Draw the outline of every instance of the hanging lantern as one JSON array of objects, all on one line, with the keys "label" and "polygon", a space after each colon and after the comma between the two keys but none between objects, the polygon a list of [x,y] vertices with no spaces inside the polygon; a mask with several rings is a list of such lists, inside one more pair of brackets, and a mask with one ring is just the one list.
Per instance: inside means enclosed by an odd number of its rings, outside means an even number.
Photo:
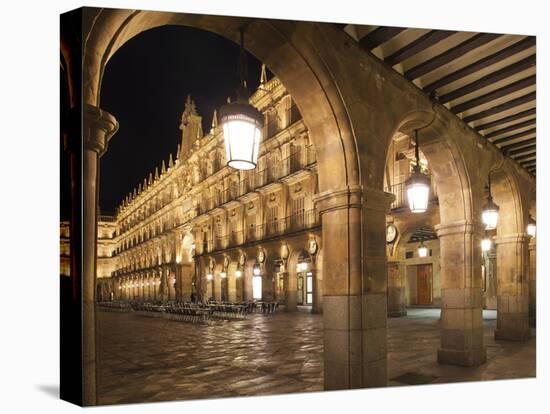
[{"label": "hanging lantern", "polygon": [[491,230],[496,229],[498,221],[499,215],[499,207],[493,200],[491,193],[491,186],[490,175],[488,181],[488,195],[487,200],[484,206],[482,212],[482,221],[485,225],[485,230]]},{"label": "hanging lantern", "polygon": [[227,277],[227,273],[224,271],[223,270],[220,274],[220,276],[223,280],[224,279]]},{"label": "hanging lantern", "polygon": [[414,213],[422,213],[426,211],[428,207],[430,190],[430,177],[427,175],[421,172],[419,157],[419,152],[418,131],[415,129],[415,154],[416,164],[413,169],[411,176],[407,179],[405,183],[410,210]]},{"label": "hanging lantern", "polygon": [[239,278],[243,275],[242,274],[241,270],[236,270],[235,275],[238,279]]},{"label": "hanging lantern", "polygon": [[427,257],[428,253],[428,248],[424,245],[422,239],[421,242],[418,248],[418,254],[420,258],[424,258]]},{"label": "hanging lantern", "polygon": [[482,252],[486,252],[490,251],[492,246],[492,242],[490,238],[486,236],[486,237],[482,239],[481,244],[481,246]]},{"label": "hanging lantern", "polygon": [[220,108],[220,122],[223,130],[227,164],[230,167],[241,170],[250,170],[256,167],[263,126],[263,114],[247,102],[249,97],[246,82],[246,56],[244,48],[244,33],[241,28],[240,35],[240,57],[239,64],[240,84],[237,91],[237,98],[236,102],[228,103]]},{"label": "hanging lantern", "polygon": [[209,272],[206,276],[206,279],[209,281],[213,279],[213,275],[210,273]]},{"label": "hanging lantern", "polygon": [[529,221],[527,227],[527,232],[529,236],[534,237],[536,236],[536,223],[532,217],[530,215],[529,217]]}]

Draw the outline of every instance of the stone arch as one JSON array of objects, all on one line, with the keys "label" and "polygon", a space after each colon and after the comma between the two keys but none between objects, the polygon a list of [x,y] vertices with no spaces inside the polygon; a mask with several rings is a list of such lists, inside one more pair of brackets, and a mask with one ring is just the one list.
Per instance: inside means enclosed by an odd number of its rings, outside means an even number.
[{"label": "stone arch", "polygon": [[526,232],[529,214],[530,190],[529,183],[523,180],[510,160],[505,160],[497,170],[491,173],[491,191],[495,201],[500,207],[495,240],[496,246],[497,326],[495,332],[495,339],[524,340],[530,338],[529,315],[530,298],[529,293],[530,270],[529,249],[530,238]]},{"label": "stone arch", "polygon": [[276,74],[292,95],[309,129],[318,159],[320,174],[320,191],[332,190],[359,183],[359,169],[354,136],[342,98],[329,70],[310,39],[319,32],[329,31],[333,34],[344,35],[329,25],[315,25],[300,23],[293,25],[277,21],[233,17],[203,16],[189,14],[132,10],[88,9],[89,29],[84,46],[83,102],[100,108],[100,94],[102,77],[109,60],[121,46],[138,34],[147,30],[166,25],[185,25],[213,32],[236,42],[239,27],[247,24],[246,48],[263,62]]},{"label": "stone arch", "polygon": [[438,189],[439,211],[440,222],[436,227],[440,248],[440,279],[442,311],[441,316],[441,346],[438,352],[438,362],[443,363],[472,366],[485,362],[486,352],[483,343],[481,260],[480,240],[482,235],[481,216],[481,209],[483,198],[484,177],[496,160],[494,155],[486,145],[482,146],[478,137],[464,128],[458,120],[444,116],[441,108],[434,106],[431,111],[422,110],[409,113],[398,125],[398,130],[408,134],[417,129],[421,148],[429,164],[432,180],[435,180]]}]

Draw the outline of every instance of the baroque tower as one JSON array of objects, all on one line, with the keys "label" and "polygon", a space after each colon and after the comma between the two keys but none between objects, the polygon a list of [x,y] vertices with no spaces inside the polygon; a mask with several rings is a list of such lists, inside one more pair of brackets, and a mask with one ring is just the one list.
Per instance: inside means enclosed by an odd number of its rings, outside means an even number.
[{"label": "baroque tower", "polygon": [[182,136],[180,154],[178,154],[178,158],[184,158],[188,156],[193,145],[197,140],[201,139],[203,135],[202,124],[202,117],[198,115],[195,102],[191,98],[189,94],[186,100],[184,112],[182,114],[179,128],[182,132]]}]

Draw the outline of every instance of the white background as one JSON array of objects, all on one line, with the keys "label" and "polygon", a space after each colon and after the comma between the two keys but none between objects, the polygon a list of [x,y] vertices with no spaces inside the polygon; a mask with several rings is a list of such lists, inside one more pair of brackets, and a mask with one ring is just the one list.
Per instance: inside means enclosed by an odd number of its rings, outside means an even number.
[{"label": "white background", "polygon": [[[1,199],[0,342],[0,410],[5,413],[23,412],[54,413],[74,412],[80,409],[57,399],[59,367],[58,335],[59,161],[59,14],[82,5],[79,1],[38,2],[7,0],[0,10],[0,181],[2,185]],[[513,2],[480,0],[472,1],[348,1],[246,0],[140,1],[89,1],[85,5],[190,12],[430,28],[529,34],[537,34],[538,206],[537,228],[538,260],[538,378],[534,380],[514,380],[453,385],[441,385],[302,394],[288,396],[223,399],[206,401],[127,405],[90,409],[107,412],[160,413],[185,411],[222,413],[238,411],[242,413],[303,412],[425,412],[455,413],[472,412],[497,413],[550,412],[548,406],[550,391],[548,345],[548,266],[543,260],[548,251],[548,182],[550,178],[544,161],[548,161],[550,57],[547,2],[522,0]]]}]

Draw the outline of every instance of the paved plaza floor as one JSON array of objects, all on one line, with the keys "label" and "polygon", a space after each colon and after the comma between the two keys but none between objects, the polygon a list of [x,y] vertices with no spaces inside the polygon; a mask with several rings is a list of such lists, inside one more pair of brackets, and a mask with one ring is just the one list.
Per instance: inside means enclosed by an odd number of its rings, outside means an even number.
[{"label": "paved plaza floor", "polygon": [[[243,321],[216,322],[211,325],[200,325],[132,314],[98,311],[98,392],[100,404],[112,404],[276,394],[317,391],[323,390],[322,331],[322,316],[302,312],[290,313],[283,312],[267,316],[256,314]],[[436,353],[439,342],[439,309],[409,309],[408,317],[388,319],[388,383],[393,386],[511,378],[533,377],[535,373],[535,339],[522,343],[494,341],[493,334],[495,324],[494,313],[485,312],[485,342],[487,346],[487,363],[480,367],[468,368],[439,365],[436,360]]]}]

